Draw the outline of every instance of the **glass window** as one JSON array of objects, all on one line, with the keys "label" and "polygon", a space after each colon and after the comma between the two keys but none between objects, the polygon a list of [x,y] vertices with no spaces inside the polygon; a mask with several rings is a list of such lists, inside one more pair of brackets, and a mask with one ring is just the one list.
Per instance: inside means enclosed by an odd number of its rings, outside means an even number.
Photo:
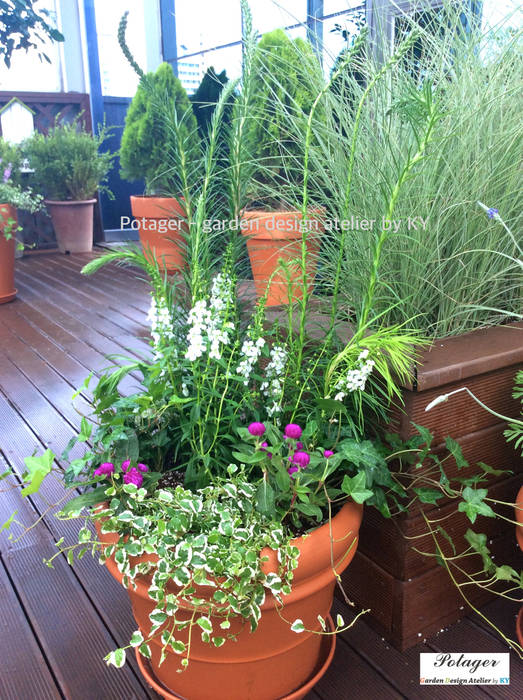
[{"label": "glass window", "polygon": [[[125,0],[95,0],[95,7],[97,30],[102,95],[121,96],[134,96],[138,82],[138,77],[123,55],[117,40],[118,25],[124,12],[129,9],[129,2]],[[126,41],[135,59],[143,70],[147,70],[146,40],[144,26],[144,0],[135,0],[129,12]]]},{"label": "glass window", "polygon": [[364,0],[324,0],[323,15],[326,16],[335,13],[342,12],[355,7],[360,6],[365,4]]},{"label": "glass window", "polygon": [[176,0],[175,6],[176,32],[179,57],[240,40],[242,34],[240,0],[215,0],[211,2],[207,0]]},{"label": "glass window", "polygon": [[[40,49],[49,57],[50,63],[38,57],[38,51],[34,49],[28,51],[22,50],[13,52],[11,59],[11,65],[9,70],[2,60],[0,64],[0,90],[11,91],[60,92],[63,88],[59,44],[48,41],[39,43]],[[51,23],[56,24],[56,10],[54,0],[44,0],[38,4],[38,10],[47,9],[50,13]]]},{"label": "glass window", "polygon": [[281,2],[274,0],[252,0],[249,4],[252,12],[254,28],[262,34],[278,28],[282,28],[300,23],[306,23],[307,7],[307,0],[281,0]]}]

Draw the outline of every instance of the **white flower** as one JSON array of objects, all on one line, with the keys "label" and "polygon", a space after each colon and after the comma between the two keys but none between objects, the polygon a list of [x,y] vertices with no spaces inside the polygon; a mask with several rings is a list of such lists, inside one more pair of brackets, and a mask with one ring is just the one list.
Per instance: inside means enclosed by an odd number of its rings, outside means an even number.
[{"label": "white flower", "polygon": [[247,387],[253,369],[259,358],[266,341],[261,337],[254,341],[249,335],[250,328],[247,332],[248,336],[243,342],[240,352],[242,358],[237,367],[236,372],[244,377],[243,383]]},{"label": "white flower", "polygon": [[283,388],[282,375],[284,374],[287,357],[287,353],[284,346],[274,345],[270,352],[270,361],[267,366],[265,372],[265,381],[261,384],[260,389],[262,393],[273,401],[273,404],[267,408],[268,417],[271,417],[282,410],[280,403],[282,398]]},{"label": "white flower", "polygon": [[375,365],[375,361],[368,359],[369,350],[365,349],[358,356],[359,367],[352,368],[347,371],[346,375],[340,378],[335,387],[338,391],[334,399],[342,401],[348,393],[356,391],[364,391],[368,377],[369,377]]}]

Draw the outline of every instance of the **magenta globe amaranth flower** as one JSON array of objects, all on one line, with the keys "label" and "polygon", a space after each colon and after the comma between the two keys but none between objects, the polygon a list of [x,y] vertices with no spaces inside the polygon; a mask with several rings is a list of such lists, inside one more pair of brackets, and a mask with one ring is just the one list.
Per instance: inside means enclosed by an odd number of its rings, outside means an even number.
[{"label": "magenta globe amaranth flower", "polygon": [[273,456],[271,452],[267,449],[269,445],[268,444],[265,440],[261,445],[260,448],[261,451],[266,452],[267,455],[270,459]]},{"label": "magenta globe amaranth flower", "polygon": [[129,470],[131,462],[128,458],[127,460],[123,461],[121,465],[121,467],[122,471],[126,472]]},{"label": "magenta globe amaranth flower", "polygon": [[301,468],[306,468],[310,462],[310,455],[306,452],[302,451],[298,451],[294,453],[292,461]]},{"label": "magenta globe amaranth flower", "polygon": [[299,467],[297,466],[290,466],[287,470],[289,475],[292,476],[298,472],[299,472]]},{"label": "magenta globe amaranth flower", "polygon": [[141,472],[147,472],[148,470],[148,466],[142,463],[138,463],[137,465],[137,469]]},{"label": "magenta globe amaranth flower", "polygon": [[284,437],[298,440],[301,436],[303,431],[301,427],[297,424],[292,423],[285,426],[284,432]]},{"label": "magenta globe amaranth flower", "polygon": [[334,452],[331,450],[325,449],[323,455],[326,459],[328,459],[334,455]]},{"label": "magenta globe amaranth flower", "polygon": [[124,475],[123,480],[125,484],[133,484],[138,488],[142,485],[143,481],[143,476],[137,468],[133,467],[127,471]]},{"label": "magenta globe amaranth flower", "polygon": [[260,422],[253,422],[248,426],[248,430],[251,435],[258,437],[262,436],[265,432],[266,429],[264,424]]},{"label": "magenta globe amaranth flower", "polygon": [[94,472],[94,476],[108,476],[114,473],[115,469],[114,464],[105,462],[100,465]]}]

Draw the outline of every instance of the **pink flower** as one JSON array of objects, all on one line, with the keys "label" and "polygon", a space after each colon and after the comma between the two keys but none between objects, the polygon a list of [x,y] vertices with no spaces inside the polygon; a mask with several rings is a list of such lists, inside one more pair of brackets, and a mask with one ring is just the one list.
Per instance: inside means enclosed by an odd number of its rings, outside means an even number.
[{"label": "pink flower", "polygon": [[330,450],[324,450],[323,456],[327,459],[328,459],[334,455],[334,452]]},{"label": "pink flower", "polygon": [[266,429],[264,424],[260,422],[253,422],[248,426],[248,430],[251,435],[256,436],[262,436],[265,432]]},{"label": "pink flower", "polygon": [[138,488],[142,485],[143,481],[143,477],[139,470],[133,467],[133,468],[129,469],[126,474],[124,474],[123,480],[125,484],[135,484]]},{"label": "pink flower", "polygon": [[299,472],[299,467],[297,466],[292,466],[287,469],[287,470],[290,476],[292,476],[296,473]]},{"label": "pink flower", "polygon": [[295,439],[299,439],[302,434],[302,429],[299,425],[295,424],[288,424],[284,430],[284,436],[288,438]]},{"label": "pink flower", "polygon": [[122,471],[127,472],[129,468],[131,463],[130,460],[126,460],[122,462],[121,467]]},{"label": "pink flower", "polygon": [[305,468],[310,462],[310,456],[307,452],[301,451],[297,451],[293,456],[292,462],[296,464],[301,468]]},{"label": "pink flower", "polygon": [[271,452],[267,450],[268,446],[268,444],[265,440],[261,445],[260,447],[261,451],[262,451],[266,452],[268,457],[271,458],[272,458],[272,454]]},{"label": "pink flower", "polygon": [[94,476],[108,476],[114,473],[115,468],[113,463],[106,463],[101,464],[94,472]]},{"label": "pink flower", "polygon": [[142,472],[147,472],[148,470],[148,466],[142,463],[138,463],[137,465],[137,469]]},{"label": "pink flower", "polygon": [[303,449],[304,446],[302,442],[297,442],[296,445],[296,449],[299,450]]}]

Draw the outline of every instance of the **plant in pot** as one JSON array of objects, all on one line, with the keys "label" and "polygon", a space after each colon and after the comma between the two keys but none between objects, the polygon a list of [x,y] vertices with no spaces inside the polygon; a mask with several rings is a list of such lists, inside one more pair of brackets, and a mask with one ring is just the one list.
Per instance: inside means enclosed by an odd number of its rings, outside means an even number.
[{"label": "plant in pot", "polygon": [[33,193],[31,189],[22,187],[20,170],[22,161],[20,150],[17,146],[12,145],[0,138],[0,279],[0,304],[12,301],[16,295],[14,280],[15,258],[15,252],[17,245],[16,235],[20,229],[18,225],[17,210],[24,210],[34,213],[42,208],[42,197]]},{"label": "plant in pot", "polygon": [[46,197],[45,203],[52,219],[59,250],[63,253],[80,253],[92,251],[93,239],[93,215],[96,193],[99,189],[110,193],[105,183],[114,156],[108,152],[99,152],[106,138],[106,131],[103,127],[97,135],[89,134],[77,120],[70,124],[57,124],[46,134],[36,132],[22,144],[22,150],[34,172],[31,179],[33,186]]},{"label": "plant in pot", "polygon": [[[288,206],[295,201],[296,186],[303,183],[304,142],[294,138],[293,131],[305,133],[308,119],[322,83],[321,66],[311,45],[300,38],[292,39],[280,28],[264,35],[257,46],[253,59],[252,72],[253,95],[249,117],[248,142],[254,172],[249,195],[250,201],[243,213],[242,232],[246,237],[256,293],[261,298],[268,287],[267,306],[285,304],[301,298],[300,272],[296,261],[301,258],[301,242],[305,239],[307,250],[307,276],[309,280],[308,291],[312,291],[322,227],[322,210],[310,205],[305,213]],[[321,121],[322,103],[314,111],[314,118]],[[295,282],[289,290],[288,283],[291,278]]]},{"label": "plant in pot", "polygon": [[[268,289],[255,305],[243,303],[237,292],[240,233],[231,227],[221,259],[209,255],[212,234],[205,235],[205,225],[228,186],[230,214],[238,212],[242,194],[249,188],[250,170],[243,168],[245,114],[249,105],[249,64],[256,41],[246,14],[246,78],[233,109],[228,168],[217,169],[215,156],[224,110],[237,83],[226,85],[214,112],[203,158],[204,168],[195,194],[185,290],[179,277],[169,278],[146,253],[132,247],[99,257],[84,268],[86,275],[111,262],[141,267],[151,281],[151,357],[105,371],[93,389],[93,424],[86,415],[64,458],[78,442],[87,446],[84,456],[71,462],[63,476],[72,489],[81,486],[84,492],[63,508],[61,516],[85,519],[77,544],[65,547],[70,561],[92,548],[129,593],[138,627],[130,642],[145,675],[164,697],[268,700],[278,697],[303,697],[332,658],[335,629],[343,628],[344,620],[328,620],[334,586],[355,553],[363,503],[390,514],[388,502],[400,503],[405,491],[392,475],[388,464],[395,451],[372,437],[398,391],[397,382],[411,376],[419,335],[402,327],[382,327],[372,313],[374,285],[371,278],[363,312],[348,343],[342,342],[333,331],[324,343],[310,343],[305,333],[306,311],[303,306],[297,327],[291,310],[288,329],[266,315]],[[42,456],[28,458],[26,494],[34,491],[54,466],[50,450]],[[426,152],[437,111],[429,99],[419,146]],[[118,384],[132,371],[142,378],[135,393],[123,397]],[[126,661],[125,648],[109,653],[107,661],[119,667]],[[161,114],[174,131],[179,127],[172,109]],[[418,160],[412,156],[400,173],[411,177]],[[307,211],[306,153],[302,210]],[[381,253],[377,247],[374,258],[377,275]],[[324,84],[316,99],[326,94],[330,84]],[[391,198],[402,185],[401,179],[392,187]],[[302,274],[303,298],[309,281]]]},{"label": "plant in pot", "polygon": [[[188,198],[188,189],[197,175],[200,155],[200,145],[197,122],[190,101],[184,88],[169,63],[162,63],[155,73],[145,74],[136,63],[127,46],[125,40],[128,13],[124,13],[119,26],[118,38],[122,51],[140,77],[140,83],[126,115],[120,150],[121,176],[130,181],[145,180],[145,194],[141,196],[131,195],[131,210],[136,220],[142,245],[164,270],[172,272],[181,270],[185,264],[185,240],[188,230],[186,219],[190,205]],[[166,111],[171,112],[176,121],[176,130],[170,129],[163,115]],[[178,167],[182,152],[187,161],[184,168]]]}]

